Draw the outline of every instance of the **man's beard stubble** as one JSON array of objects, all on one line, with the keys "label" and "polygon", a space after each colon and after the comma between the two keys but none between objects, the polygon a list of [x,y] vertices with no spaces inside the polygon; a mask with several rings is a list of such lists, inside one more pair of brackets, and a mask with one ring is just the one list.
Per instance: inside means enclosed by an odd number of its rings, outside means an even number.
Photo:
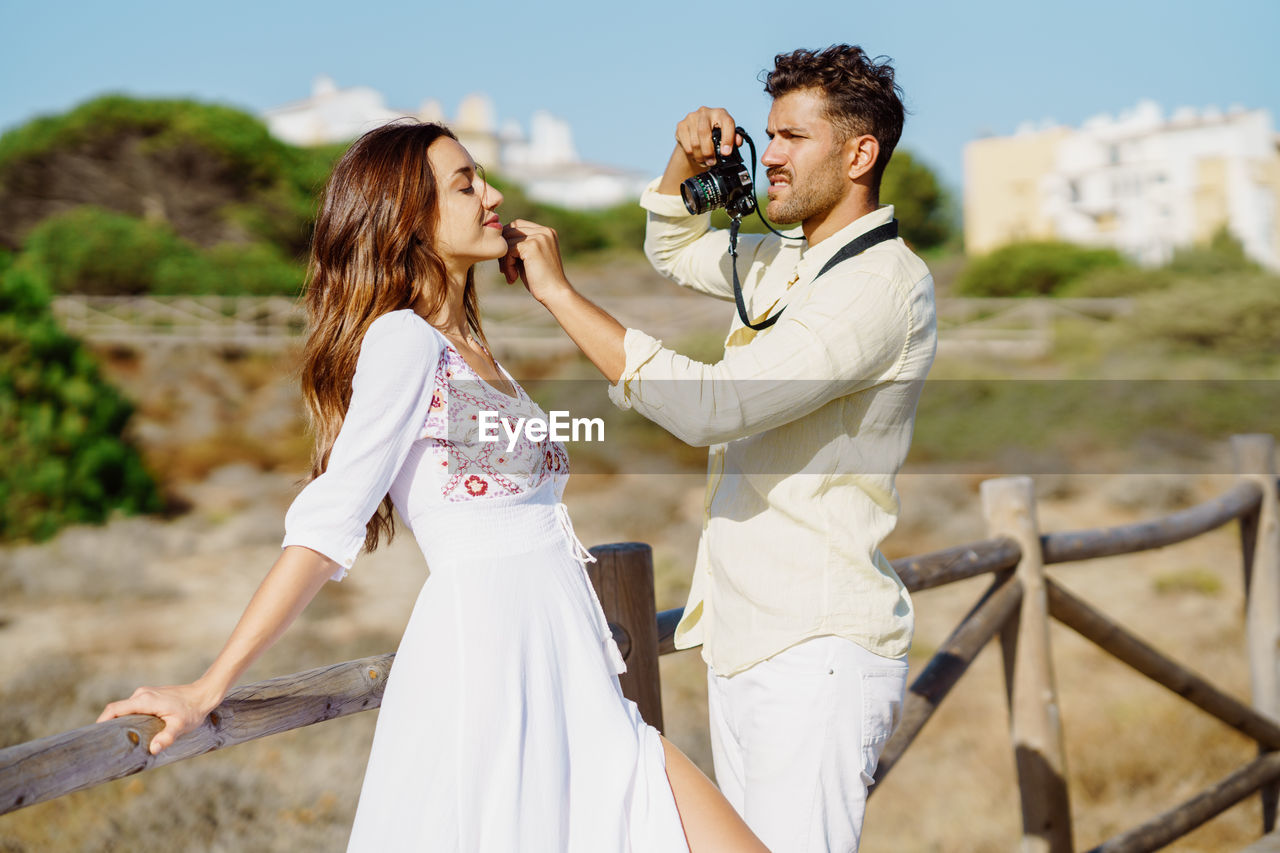
[{"label": "man's beard stubble", "polygon": [[777,168],[768,170],[770,175],[781,172],[789,177],[788,198],[768,201],[765,213],[770,220],[780,223],[798,223],[831,210],[841,199],[845,190],[837,156],[833,155],[824,159],[818,168],[804,178],[798,178],[793,171]]}]

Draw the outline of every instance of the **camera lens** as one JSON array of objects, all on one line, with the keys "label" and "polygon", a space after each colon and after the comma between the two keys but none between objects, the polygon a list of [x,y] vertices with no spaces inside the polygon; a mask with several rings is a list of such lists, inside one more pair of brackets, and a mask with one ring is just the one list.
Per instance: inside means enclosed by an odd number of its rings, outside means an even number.
[{"label": "camera lens", "polygon": [[681,185],[681,194],[686,207],[692,215],[705,213],[724,205],[725,191],[722,178],[712,169],[685,180]]}]

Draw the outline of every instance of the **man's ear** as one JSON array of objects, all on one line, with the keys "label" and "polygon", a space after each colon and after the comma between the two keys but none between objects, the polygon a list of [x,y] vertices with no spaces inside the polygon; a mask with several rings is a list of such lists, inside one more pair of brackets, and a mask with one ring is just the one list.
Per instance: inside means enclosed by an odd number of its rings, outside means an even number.
[{"label": "man's ear", "polygon": [[856,181],[871,171],[878,159],[879,147],[878,140],[873,135],[865,134],[860,136],[852,137],[844,143],[847,165],[847,175],[851,180]]}]

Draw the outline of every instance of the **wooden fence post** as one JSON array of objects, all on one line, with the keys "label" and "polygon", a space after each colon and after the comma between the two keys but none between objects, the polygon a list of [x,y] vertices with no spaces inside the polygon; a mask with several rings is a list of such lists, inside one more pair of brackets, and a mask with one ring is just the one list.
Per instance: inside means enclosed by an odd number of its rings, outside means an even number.
[{"label": "wooden fence post", "polygon": [[624,695],[636,703],[644,719],[659,731],[663,730],[656,609],[652,549],[643,543],[617,543],[590,548],[598,562],[588,564],[588,572],[627,667],[620,680]]},{"label": "wooden fence post", "polygon": [[1048,611],[1042,550],[1035,506],[1034,485],[1030,477],[1010,477],[984,481],[981,485],[983,509],[991,537],[1006,537],[1017,542],[1022,555],[1015,574],[1023,589],[1019,613],[1002,632],[1012,740],[1019,783],[1023,828],[1022,853],[1072,853],[1072,834],[1062,730],[1049,644]]},{"label": "wooden fence post", "polygon": [[[1241,478],[1258,484],[1263,491],[1262,501],[1256,513],[1241,519],[1241,530],[1246,592],[1246,626],[1253,704],[1258,711],[1280,721],[1280,659],[1276,651],[1280,639],[1280,513],[1277,506],[1277,475],[1274,437],[1267,434],[1233,435],[1231,442],[1236,472]],[[1261,789],[1264,833],[1269,833],[1275,828],[1280,789],[1278,783],[1270,783]]]}]

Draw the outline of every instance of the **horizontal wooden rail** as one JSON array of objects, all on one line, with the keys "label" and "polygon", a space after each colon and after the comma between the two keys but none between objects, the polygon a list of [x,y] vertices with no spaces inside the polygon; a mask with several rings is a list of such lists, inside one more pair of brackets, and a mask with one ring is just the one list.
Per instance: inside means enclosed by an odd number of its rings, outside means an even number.
[{"label": "horizontal wooden rail", "polygon": [[674,644],[674,636],[677,625],[683,617],[684,608],[674,608],[658,612],[657,616],[659,651],[659,655],[670,654],[677,651]]},{"label": "horizontal wooden rail", "polygon": [[[1189,539],[1256,511],[1262,500],[1261,489],[1254,484],[1245,482],[1208,501],[1165,517],[1117,527],[1046,534],[1041,537],[1045,563],[1061,563],[1129,553],[1162,547]],[[1007,537],[979,541],[892,561],[893,566],[909,592],[918,592],[983,574],[1006,570],[1015,567],[1022,554],[1017,543]],[[674,631],[683,615],[683,607],[658,612],[659,654],[675,653]]]},{"label": "horizontal wooden rail", "polygon": [[[997,578],[931,659],[909,688],[904,704],[901,722],[882,752],[874,777],[877,783],[883,780],[911,744],[942,701],[965,672],[979,652],[1018,610],[1022,596],[1021,583],[1010,573],[1007,577]],[[878,786],[870,789],[871,794]]]},{"label": "horizontal wooden rail", "polygon": [[[1020,558],[1020,550],[1016,542],[1004,538],[985,540],[891,561],[894,568],[909,592],[917,592],[984,574],[1013,568]],[[675,653],[674,636],[676,627],[683,616],[683,608],[675,608],[657,613],[660,654]]]},{"label": "horizontal wooden rail", "polygon": [[1262,501],[1262,489],[1254,483],[1242,482],[1220,496],[1190,508],[1158,519],[1117,527],[1046,534],[1041,537],[1045,564],[1085,560],[1160,548],[1193,538],[1255,511]]},{"label": "horizontal wooden rail", "polygon": [[1280,725],[1216,687],[1204,678],[1175,662],[1069,592],[1056,582],[1047,580],[1047,593],[1051,615],[1146,677],[1172,691],[1229,726],[1268,747],[1280,750]]},{"label": "horizontal wooden rail", "polygon": [[983,574],[1010,569],[1016,566],[1021,556],[1020,548],[1015,541],[1006,538],[990,539],[896,560],[892,562],[894,569],[910,592],[917,592]]},{"label": "horizontal wooden rail", "polygon": [[0,750],[0,814],[193,756],[379,706],[394,654],[388,654],[322,667],[237,688],[215,710],[203,726],[187,734],[155,757],[148,752],[150,741],[163,727],[159,718],[147,715],[132,715],[92,725]]},{"label": "horizontal wooden rail", "polygon": [[1268,783],[1280,780],[1280,751],[1264,755],[1178,806],[1093,848],[1089,853],[1145,853],[1157,850],[1171,843],[1257,791]]}]

